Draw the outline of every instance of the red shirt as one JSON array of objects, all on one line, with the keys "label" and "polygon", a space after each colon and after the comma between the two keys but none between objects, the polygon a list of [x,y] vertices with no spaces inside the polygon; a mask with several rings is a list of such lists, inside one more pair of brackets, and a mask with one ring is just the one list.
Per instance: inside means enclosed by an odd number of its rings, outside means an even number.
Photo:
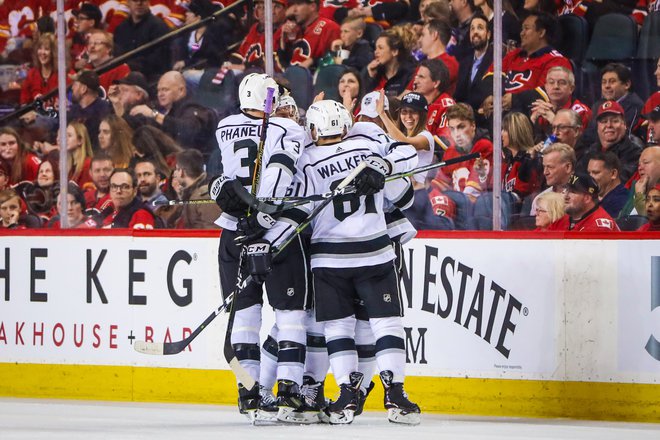
[{"label": "red shirt", "polygon": [[[592,117],[592,112],[590,108],[586,105],[577,99],[570,100],[560,109],[570,109],[576,112],[580,116],[582,124],[582,130],[586,130],[587,127]],[[542,116],[538,118],[538,123],[544,131],[551,131],[548,123]]]},{"label": "red shirt", "polygon": [[[265,53],[265,35],[263,31],[259,26],[259,23],[255,23],[251,28],[238,49],[237,53],[242,60],[243,64],[248,65],[263,64],[263,61]],[[281,36],[281,28],[279,28],[274,31],[273,40],[274,49],[276,52]]]},{"label": "red shirt", "polygon": [[[129,223],[128,228],[135,229],[154,229],[155,225],[154,215],[146,209],[138,209],[132,216]],[[102,228],[112,228],[114,220],[117,215],[120,211],[115,210],[112,214],[104,218],[102,225]]]},{"label": "red shirt", "polygon": [[581,232],[586,231],[599,232],[620,231],[620,230],[614,219],[601,207],[597,206],[571,226],[572,221],[568,214],[557,221],[557,229],[552,230],[568,230]]},{"label": "red shirt", "polygon": [[445,114],[449,107],[455,104],[455,102],[449,94],[444,93],[428,106],[428,114],[426,128],[432,135],[444,137],[451,142],[451,137],[449,131]]},{"label": "red shirt", "polygon": [[520,152],[514,158],[511,154],[503,155],[501,177],[502,175],[502,189],[507,192],[512,192],[518,195],[521,199],[536,191],[540,185],[540,180],[536,170],[532,171],[529,181],[524,181],[520,179],[519,174],[520,167],[525,154],[524,152]]},{"label": "red shirt", "polygon": [[39,68],[34,67],[29,70],[26,78],[21,86],[20,102],[22,105],[30,103],[37,97],[43,95],[58,87],[58,77],[56,71],[53,71],[48,78],[43,78]]},{"label": "red shirt", "polygon": [[[456,86],[458,78],[459,64],[455,57],[446,52],[434,59],[439,59],[444,62],[447,67],[449,71],[449,75],[450,85],[446,92],[452,96],[455,91]],[[419,68],[418,66],[413,75],[411,80],[406,87],[407,91],[408,90],[414,91],[413,86],[415,77],[417,74]]]},{"label": "red shirt", "polygon": [[23,158],[22,171],[21,178],[16,182],[11,181],[9,185],[14,185],[22,181],[36,181],[38,173],[39,165],[41,164],[41,160],[35,154],[27,152]]},{"label": "red shirt", "polygon": [[302,37],[293,43],[293,52],[290,65],[297,65],[311,58],[318,59],[322,57],[329,49],[332,42],[340,37],[340,26],[332,20],[319,17],[305,29]]},{"label": "red shirt", "polygon": [[109,193],[102,197],[98,199],[98,193],[96,188],[85,191],[84,196],[85,196],[86,204],[87,209],[96,209],[100,212],[103,212],[107,208],[112,206],[112,202]]},{"label": "red shirt", "polygon": [[457,163],[440,168],[432,184],[442,191],[447,190],[453,190],[477,197],[481,191],[492,185],[490,182],[492,179],[492,169],[493,147],[492,142],[487,139],[483,138],[476,141],[469,152],[463,152],[452,146],[446,150],[443,156],[443,160],[453,159],[469,153],[480,153],[488,171],[485,182],[480,178],[478,173],[474,166],[477,159],[468,161]]}]

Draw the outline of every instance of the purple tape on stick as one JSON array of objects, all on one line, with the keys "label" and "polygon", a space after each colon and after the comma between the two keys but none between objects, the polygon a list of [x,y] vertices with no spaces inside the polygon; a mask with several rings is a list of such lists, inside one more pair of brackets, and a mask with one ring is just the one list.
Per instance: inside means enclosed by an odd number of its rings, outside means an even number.
[{"label": "purple tape on stick", "polygon": [[268,114],[272,113],[273,105],[273,97],[275,92],[275,88],[270,87],[268,88],[267,89],[267,93],[265,105],[265,113]]}]

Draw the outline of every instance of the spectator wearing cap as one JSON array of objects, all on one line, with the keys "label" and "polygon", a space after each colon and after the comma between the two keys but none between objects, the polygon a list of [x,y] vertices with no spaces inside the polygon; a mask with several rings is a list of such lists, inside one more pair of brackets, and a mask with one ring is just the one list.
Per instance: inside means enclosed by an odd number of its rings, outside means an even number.
[{"label": "spectator wearing cap", "polygon": [[289,0],[290,10],[294,19],[287,19],[282,26],[282,30],[279,43],[278,53],[279,59],[283,66],[296,65],[312,70],[316,67],[317,61],[331,48],[331,43],[340,37],[340,26],[331,19],[319,17],[319,0]]},{"label": "spectator wearing cap", "polygon": [[[389,119],[392,119],[389,113],[390,106],[389,101],[386,95],[381,96],[380,92],[375,91],[365,94],[361,101],[359,111],[356,116],[356,122],[373,122],[384,130],[386,129],[381,118],[379,115],[379,111],[378,106],[382,104],[382,108],[381,112],[387,112]],[[379,100],[383,100],[379,105]]]},{"label": "spectator wearing cap", "polygon": [[598,197],[601,206],[612,218],[617,218],[620,212],[626,204],[628,197],[628,192],[621,180],[619,175],[621,166],[619,159],[612,152],[598,152],[591,156],[588,163],[588,173],[598,185],[599,189]]},{"label": "spectator wearing cap", "polygon": [[[129,15],[116,29],[114,34],[115,50],[115,55],[122,55],[155,40],[168,33],[169,29],[165,22],[151,13],[149,0],[127,0]],[[155,80],[171,67],[169,45],[161,44],[137,56],[131,58],[128,62],[131,70],[143,73],[148,80]]]},{"label": "spectator wearing cap", "polygon": [[333,54],[334,64],[340,64],[360,70],[366,67],[374,58],[373,51],[369,42],[363,38],[366,27],[365,19],[361,17],[345,18],[340,26],[340,38],[332,42],[331,47]]},{"label": "spectator wearing cap", "polygon": [[456,103],[447,91],[449,84],[449,73],[447,68],[443,61],[439,59],[427,59],[420,63],[413,81],[413,90],[417,93],[423,95],[428,104],[428,115],[426,124],[426,128],[431,134],[440,138],[445,149],[450,146],[450,135],[446,120],[444,116],[447,109]]},{"label": "spectator wearing cap", "polygon": [[137,179],[133,170],[122,168],[117,168],[112,173],[110,177],[110,197],[114,206],[114,210],[107,216],[103,219],[102,228],[154,229],[156,222],[155,216],[145,205],[137,195]]},{"label": "spectator wearing cap", "polygon": [[[85,214],[86,208],[86,202],[83,191],[74,182],[69,182],[67,188],[67,203],[66,214],[69,228],[95,229],[98,225],[95,219]],[[60,221],[62,216],[61,207],[61,192],[57,197],[57,209],[58,215],[51,218],[47,225],[49,228],[58,229],[62,227]]]},{"label": "spectator wearing cap", "polygon": [[[100,29],[91,29],[87,41],[87,63],[83,68],[89,70],[95,70],[112,59],[114,53],[115,47],[112,34]],[[99,76],[99,82],[104,91],[103,95],[108,92],[112,84],[116,81],[127,76],[131,72],[130,68],[125,62]]]},{"label": "spectator wearing cap", "polygon": [[108,97],[113,107],[114,113],[118,116],[124,117],[134,129],[143,124],[145,120],[141,120],[131,123],[130,110],[137,105],[146,105],[149,99],[148,86],[146,79],[143,74],[136,72],[130,72],[126,77],[115,81],[109,90]]},{"label": "spectator wearing cap", "polygon": [[106,116],[112,113],[112,105],[100,96],[104,93],[100,88],[99,77],[94,71],[87,70],[83,70],[74,78],[71,90],[71,98],[73,103],[69,112],[68,117],[70,121],[78,121],[83,123],[87,129],[91,140],[94,151],[99,147],[98,140],[99,124]]},{"label": "spectator wearing cap", "polygon": [[648,123],[647,132],[647,137],[646,142],[648,146],[660,145],[660,104],[644,115]]},{"label": "spectator wearing cap", "polygon": [[[629,68],[620,63],[609,63],[601,71],[601,98],[592,105],[592,114],[598,114],[604,102],[609,101],[614,101],[618,103],[623,110],[625,124],[631,131],[636,129],[641,115],[644,104],[640,97],[632,90],[632,74]],[[584,132],[582,141],[585,145],[589,145],[597,139],[598,126],[597,121],[592,120]]]},{"label": "spectator wearing cap", "polygon": [[73,33],[70,40],[70,56],[74,63],[75,69],[83,69],[87,63],[87,41],[89,33],[93,29],[102,29],[102,13],[99,7],[92,3],[85,2],[81,4],[79,8],[73,9],[72,13],[73,17]]},{"label": "spectator wearing cap", "polygon": [[591,146],[577,166],[577,170],[582,172],[586,171],[589,158],[591,154],[601,151],[603,152],[607,151],[611,152],[617,156],[621,163],[621,179],[627,181],[634,173],[638,163],[639,157],[641,152],[641,148],[631,140],[627,133],[627,128],[624,111],[623,107],[616,101],[603,101],[598,109],[596,118],[597,122],[597,130],[598,140]]},{"label": "spectator wearing cap", "polygon": [[535,216],[538,204],[539,195],[549,192],[561,193],[568,182],[570,177],[575,171],[576,159],[574,150],[569,145],[561,143],[554,143],[545,149],[542,156],[543,174],[547,188],[534,199],[530,211],[530,215]]},{"label": "spectator wearing cap", "polygon": [[[430,20],[424,24],[421,35],[419,39],[419,45],[422,52],[426,57],[427,60],[441,60],[448,70],[448,80],[442,87],[451,96],[455,91],[458,79],[459,64],[455,57],[446,52],[446,47],[451,36],[451,31],[449,25],[445,22],[438,20]],[[405,93],[409,91],[419,91],[415,89],[415,83],[419,69],[419,66],[413,75],[413,79],[407,85]],[[431,103],[435,100],[426,100]]]},{"label": "spectator wearing cap", "polygon": [[152,120],[161,129],[176,141],[180,145],[185,148],[194,148],[207,155],[217,147],[215,136],[215,130],[218,122],[214,111],[198,104],[188,97],[186,84],[182,74],[176,71],[171,71],[164,74],[158,82],[158,98],[159,110],[150,108],[146,105],[138,105],[132,108],[130,112],[131,116],[141,115]]},{"label": "spectator wearing cap", "polygon": [[638,229],[640,231],[660,231],[660,183],[657,183],[650,188],[646,195],[646,215],[649,221],[649,222]]},{"label": "spectator wearing cap", "polygon": [[566,214],[559,222],[565,230],[584,232],[603,232],[620,231],[614,219],[598,204],[598,197],[599,189],[597,184],[588,174],[577,172],[570,177],[564,192],[565,209]]}]

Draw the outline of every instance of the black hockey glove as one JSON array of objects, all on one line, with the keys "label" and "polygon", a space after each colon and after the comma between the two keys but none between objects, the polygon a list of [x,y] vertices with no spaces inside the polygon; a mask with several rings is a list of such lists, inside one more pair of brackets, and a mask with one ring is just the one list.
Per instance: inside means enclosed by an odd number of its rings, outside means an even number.
[{"label": "black hockey glove", "polygon": [[385,176],[390,173],[390,165],[384,159],[377,155],[371,155],[364,160],[366,163],[367,167],[358,174],[354,181],[354,185],[356,188],[356,194],[360,196],[376,194],[384,188],[385,180]]},{"label": "black hockey glove", "polygon": [[259,239],[276,223],[276,219],[269,215],[261,212],[255,212],[249,216],[244,216],[238,219],[237,228],[240,235],[234,240],[239,243],[251,243]]},{"label": "black hockey glove", "polygon": [[236,194],[235,186],[234,180],[229,178],[223,174],[212,179],[208,184],[209,197],[216,202],[223,212],[233,216],[237,217],[246,212],[248,207]]},{"label": "black hockey glove", "polygon": [[248,272],[256,283],[261,284],[264,282],[271,271],[272,256],[270,242],[264,239],[261,239],[247,245],[246,251]]}]

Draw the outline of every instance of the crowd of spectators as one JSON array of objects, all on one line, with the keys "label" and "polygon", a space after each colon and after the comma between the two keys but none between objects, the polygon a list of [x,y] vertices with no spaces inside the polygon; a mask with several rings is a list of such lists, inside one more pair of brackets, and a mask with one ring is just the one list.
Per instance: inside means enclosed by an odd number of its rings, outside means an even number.
[{"label": "crowd of spectators", "polygon": [[[660,91],[637,92],[630,63],[608,60],[598,65],[599,97],[586,94],[588,75],[556,46],[560,36],[559,16],[570,14],[584,18],[591,30],[603,15],[614,13],[630,16],[640,26],[660,14],[660,1],[646,0],[503,0],[503,78],[493,77],[493,0],[348,0],[273,0],[273,46],[276,80],[291,93],[281,102],[277,114],[304,123],[304,105],[299,108],[293,98],[301,84],[293,84],[286,73],[295,68],[307,70],[319,85],[332,64],[338,73],[322,91],[342,102],[357,119],[378,123],[393,139],[414,145],[422,165],[477,152],[481,157],[414,176],[415,204],[406,214],[418,229],[491,229],[494,185],[501,187],[503,227],[512,229],[613,231],[634,217],[634,226],[657,231],[660,169]],[[58,62],[54,2],[5,0],[0,6],[0,211],[2,228],[58,228],[63,214],[73,228],[214,228],[220,209],[213,203],[178,203],[208,198],[207,180],[222,170],[214,131],[220,118],[237,112],[237,84],[245,73],[264,70],[265,16],[263,0],[253,0],[145,51],[138,49],[185,25],[195,25],[236,0],[141,0],[66,2],[66,65],[68,90],[66,144],[68,212],[59,212],[60,147],[57,106]],[[493,81],[501,81],[503,114],[501,182],[493,180]],[[647,71],[648,81],[660,88],[660,59],[653,73]],[[2,117],[23,106],[30,106],[17,118]],[[132,55],[118,64],[112,60],[127,53]]]}]

